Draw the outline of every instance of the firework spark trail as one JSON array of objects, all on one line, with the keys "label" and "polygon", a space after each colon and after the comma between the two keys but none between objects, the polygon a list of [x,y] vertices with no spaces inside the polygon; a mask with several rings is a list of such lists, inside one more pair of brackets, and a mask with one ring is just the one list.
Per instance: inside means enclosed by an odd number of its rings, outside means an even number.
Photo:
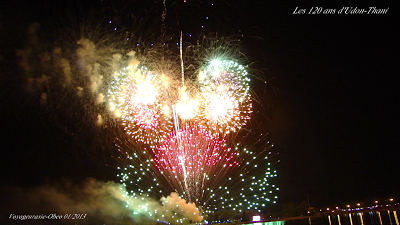
[{"label": "firework spark trail", "polygon": [[182,45],[182,32],[181,30],[180,37],[180,52],[181,68],[182,84],[183,87],[184,85],[184,67],[183,60]]},{"label": "firework spark trail", "polygon": [[162,145],[153,150],[155,156],[155,160],[157,168],[168,176],[169,179],[175,179],[179,186],[184,188],[180,192],[185,192],[190,202],[200,201],[201,191],[200,187],[204,187],[205,177],[213,174],[213,171],[220,171],[227,167],[237,166],[238,164],[234,159],[237,154],[227,147],[224,141],[220,139],[218,134],[214,134],[200,126],[186,126],[179,131],[170,134],[168,140]]}]

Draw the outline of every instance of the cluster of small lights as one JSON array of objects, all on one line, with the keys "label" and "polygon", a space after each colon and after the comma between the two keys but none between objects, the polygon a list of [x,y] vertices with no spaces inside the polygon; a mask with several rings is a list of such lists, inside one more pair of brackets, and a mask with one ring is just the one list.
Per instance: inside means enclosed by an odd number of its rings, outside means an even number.
[{"label": "cluster of small lights", "polygon": [[[227,209],[239,212],[250,210],[256,210],[260,211],[268,205],[276,203],[278,198],[276,193],[280,189],[269,182],[277,176],[277,171],[271,169],[271,163],[264,162],[272,153],[265,150],[255,153],[237,145],[233,150],[227,147],[208,131],[200,128],[187,127],[172,137],[171,142],[152,150],[155,154],[154,160],[135,154],[127,158],[131,165],[122,169],[118,176],[122,184],[130,190],[135,190],[128,193],[132,198],[151,197],[159,198],[173,192],[177,192],[183,198],[200,206],[204,213],[213,213],[219,210]],[[203,148],[198,154],[184,152],[193,151],[194,147]],[[228,158],[214,160],[223,156]],[[216,151],[214,155],[211,151]]]},{"label": "cluster of small lights", "polygon": [[[160,179],[164,185],[168,182],[160,174],[155,172],[154,164],[152,159],[147,159],[144,155],[133,153],[132,156],[127,156],[127,158],[133,165],[129,165],[124,168],[116,168],[121,171],[117,176],[124,188],[120,188],[123,193],[123,197],[127,199],[126,204],[127,208],[133,209],[133,215],[145,215],[152,218],[157,221],[168,222],[173,224],[177,223],[186,224],[190,223],[190,219],[182,216],[191,213],[196,216],[196,212],[191,211],[189,212],[187,208],[181,206],[175,202],[168,201],[168,198],[163,197],[174,191],[172,189],[168,191],[167,186],[161,186],[159,182]],[[154,207],[154,203],[149,203],[148,198],[161,199],[161,206],[157,207]],[[163,208],[162,206],[173,204],[176,206],[170,206]],[[183,195],[179,197],[183,200]]]},{"label": "cluster of small lights", "polygon": [[206,213],[211,213],[223,209],[228,209],[240,212],[247,210],[257,210],[261,213],[261,209],[265,208],[267,204],[271,203],[276,204],[278,197],[276,193],[280,189],[273,184],[269,184],[270,180],[277,176],[277,170],[271,170],[271,163],[262,162],[262,165],[256,162],[260,163],[259,158],[267,159],[272,153],[265,150],[258,153],[250,151],[245,148],[240,149],[238,144],[234,150],[240,154],[241,164],[240,169],[233,171],[229,175],[228,177],[224,177],[219,183],[223,185],[213,189],[208,187],[207,189],[209,200],[202,205]]}]

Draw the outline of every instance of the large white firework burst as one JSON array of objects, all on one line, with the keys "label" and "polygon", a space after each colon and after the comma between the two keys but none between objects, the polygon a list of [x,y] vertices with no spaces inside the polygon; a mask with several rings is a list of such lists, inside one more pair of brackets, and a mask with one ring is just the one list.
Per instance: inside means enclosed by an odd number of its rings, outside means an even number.
[{"label": "large white firework burst", "polygon": [[200,71],[198,78],[201,85],[201,91],[203,102],[201,113],[201,118],[200,122],[209,128],[224,134],[233,133],[239,131],[241,127],[245,125],[250,118],[251,111],[252,107],[249,83],[248,73],[245,67],[232,60],[214,59]]},{"label": "large white firework burst", "polygon": [[163,83],[162,77],[150,71],[145,67],[139,67],[136,65],[130,65],[117,72],[108,92],[109,102],[109,108],[116,116],[121,118],[123,126],[127,133],[136,139],[146,144],[151,144],[164,141],[167,132],[171,129],[171,120],[168,112],[165,111],[165,103],[164,101],[167,96],[167,88]]}]

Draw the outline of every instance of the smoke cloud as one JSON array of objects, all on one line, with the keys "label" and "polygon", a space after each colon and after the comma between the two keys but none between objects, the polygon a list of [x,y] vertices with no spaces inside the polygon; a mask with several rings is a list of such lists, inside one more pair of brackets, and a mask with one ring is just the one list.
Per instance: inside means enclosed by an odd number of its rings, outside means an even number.
[{"label": "smoke cloud", "polygon": [[[126,189],[121,185],[114,182],[103,182],[91,178],[80,183],[76,183],[66,180],[59,183],[52,183],[32,188],[24,188],[8,186],[1,189],[2,206],[0,204],[1,218],[1,224],[110,224],[125,224],[130,223],[137,224],[154,224],[158,221],[165,221],[173,224],[181,221],[189,223],[189,220],[196,221],[202,221],[199,211],[193,203],[187,203],[175,193],[163,198],[159,201],[153,199],[140,197],[135,199],[126,195]],[[77,220],[67,219],[63,217],[70,214],[86,215],[84,219]],[[47,219],[42,217],[51,215],[62,216],[62,219]],[[25,216],[27,215],[39,217],[39,219],[33,219]],[[134,204],[127,204],[128,201],[134,202]]]},{"label": "smoke cloud", "polygon": [[174,192],[172,192],[168,197],[161,199],[164,203],[163,205],[165,209],[164,211],[170,211],[182,213],[186,217],[191,220],[194,221],[202,221],[203,217],[201,216],[199,211],[194,203],[187,203],[185,199],[180,198],[178,194]]}]

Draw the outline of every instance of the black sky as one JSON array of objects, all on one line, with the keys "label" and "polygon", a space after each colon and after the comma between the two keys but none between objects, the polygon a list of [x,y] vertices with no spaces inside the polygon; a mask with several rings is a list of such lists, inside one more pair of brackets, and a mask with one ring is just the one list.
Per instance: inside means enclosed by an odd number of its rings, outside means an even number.
[{"label": "black sky", "polygon": [[[386,15],[293,15],[296,7],[310,9],[311,5],[300,3],[296,4],[268,3],[264,1],[217,1],[211,6],[211,1],[183,0],[174,2],[167,14],[167,33],[180,26],[184,33],[201,33],[200,25],[205,24],[207,31],[217,32],[222,35],[243,34],[243,50],[254,68],[260,71],[269,83],[268,93],[255,89],[264,105],[273,108],[268,126],[271,141],[275,143],[274,151],[279,153],[280,164],[275,164],[279,174],[276,182],[280,188],[280,203],[301,202],[309,195],[311,205],[322,206],[366,198],[398,196],[399,170],[398,106],[399,102],[397,66],[398,46],[396,37],[398,12],[393,5],[381,3],[354,5],[339,4],[327,5],[321,3],[315,6],[337,9],[347,6],[362,8],[373,6],[380,8],[391,7]],[[74,139],[68,136],[56,125],[49,123],[40,110],[27,110],[30,106],[29,99],[24,101],[18,91],[12,89],[18,85],[7,82],[13,79],[5,77],[10,74],[3,70],[1,82],[2,118],[2,176],[1,183],[27,186],[39,184],[47,179],[56,180],[65,177],[78,180],[90,176],[105,180],[114,178],[115,169],[105,166],[106,160],[100,160]],[[14,30],[9,28],[20,14],[29,16],[18,20],[31,22],[35,20],[52,19],[56,20],[58,15],[47,15],[55,7],[57,12],[63,12],[62,6],[42,4],[22,6],[9,2],[0,11],[2,31]],[[100,9],[112,1],[84,3],[96,9]],[[138,1],[126,3],[117,0],[116,5],[144,5]],[[10,35],[2,35],[1,45],[10,40]],[[101,159],[111,154],[102,153]],[[1,55],[7,57],[5,49]]]}]

